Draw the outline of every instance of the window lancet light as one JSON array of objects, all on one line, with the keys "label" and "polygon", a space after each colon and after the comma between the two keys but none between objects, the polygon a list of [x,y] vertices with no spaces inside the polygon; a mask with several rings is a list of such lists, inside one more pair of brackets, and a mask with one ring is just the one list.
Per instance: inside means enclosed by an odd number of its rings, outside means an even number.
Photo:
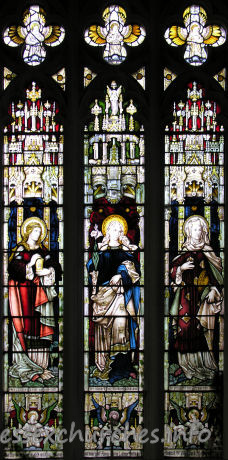
[{"label": "window lancet light", "polygon": [[65,31],[63,27],[58,25],[50,26],[45,26],[46,20],[46,14],[44,10],[37,5],[33,5],[24,11],[23,18],[24,27],[19,25],[14,25],[10,26],[5,29],[3,37],[5,44],[15,48],[20,45],[24,46],[23,55],[24,62],[29,65],[34,66],[41,64],[46,59],[46,51],[43,44],[50,46],[57,46],[62,42],[65,36]]},{"label": "window lancet light", "polygon": [[105,9],[102,16],[105,23],[105,28],[98,25],[91,25],[85,32],[84,38],[87,43],[92,46],[105,46],[103,57],[110,64],[121,64],[126,58],[127,52],[124,46],[125,42],[129,46],[139,46],[143,41],[146,34],[144,27],[135,24],[133,25],[125,25],[126,19],[126,11],[121,7],[116,5],[112,5]]},{"label": "window lancet light", "polygon": [[[10,120],[4,128],[3,172],[4,176],[3,197],[4,201],[3,214],[4,221],[3,232],[3,304],[1,312],[3,316],[2,329],[4,336],[3,360],[4,372],[3,397],[4,403],[4,422],[6,427],[10,427],[9,435],[2,458],[14,458],[31,457],[27,451],[32,450],[35,458],[38,450],[40,458],[62,457],[62,445],[57,441],[57,433],[61,431],[62,421],[63,387],[63,265],[64,233],[63,210],[63,176],[64,148],[63,126],[56,119],[61,110],[54,98],[46,99],[43,95],[43,89],[33,80],[21,94],[21,99],[13,99],[8,108]],[[46,440],[49,433],[55,434],[55,444]],[[38,437],[34,437],[35,429]]]},{"label": "window lancet light", "polygon": [[[208,99],[207,90],[199,81],[191,81],[186,88],[187,97],[175,101],[173,107],[173,121],[166,126],[165,135],[165,304],[165,320],[164,327],[165,349],[165,440],[164,451],[165,457],[188,458],[190,449],[194,450],[194,457],[200,458],[204,457],[219,458],[222,453],[223,396],[221,390],[223,378],[224,344],[224,190],[225,183],[224,166],[224,128],[218,119],[222,109],[215,100]],[[171,434],[182,432],[181,438],[174,438]],[[197,435],[192,436],[193,430],[197,430]]]},{"label": "window lancet light", "polygon": [[[114,441],[111,435],[107,441],[102,440],[102,431],[117,426],[121,436],[128,423],[134,435],[141,433],[143,421],[144,323],[144,157],[144,129],[138,119],[138,108],[134,100],[128,99],[125,87],[113,80],[106,87],[103,98],[95,99],[90,107],[91,115],[89,122],[84,131],[84,164],[85,242],[84,251],[87,270],[85,274],[84,309],[85,329],[84,328],[85,374],[85,432],[88,440],[85,444],[85,458],[110,457],[117,452],[118,457],[141,457],[143,445],[132,436],[128,442],[122,442],[121,438]],[[92,436],[96,429],[99,438],[94,441]]]},{"label": "window lancet light", "polygon": [[185,27],[182,27],[174,25],[167,29],[164,36],[168,44],[172,46],[181,46],[186,45],[184,56],[184,58],[188,64],[195,66],[199,66],[205,63],[207,59],[207,46],[213,46],[213,47],[222,45],[226,40],[226,32],[223,27],[216,25],[211,25],[205,26],[207,19],[206,11],[200,6],[193,5],[184,10],[183,17]]}]

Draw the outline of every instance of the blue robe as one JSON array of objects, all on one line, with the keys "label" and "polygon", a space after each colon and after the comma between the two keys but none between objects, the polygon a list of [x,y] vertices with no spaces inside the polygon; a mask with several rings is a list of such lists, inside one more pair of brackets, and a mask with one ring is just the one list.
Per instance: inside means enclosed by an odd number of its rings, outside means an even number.
[{"label": "blue robe", "polygon": [[[133,255],[119,247],[115,249],[109,249],[99,252],[99,260],[97,269],[98,273],[97,285],[96,287],[98,292],[99,287],[109,285],[111,278],[117,274],[121,274],[122,279],[122,283],[124,290],[125,304],[126,308],[131,298],[133,299],[136,315],[139,313],[140,289],[138,282],[133,285],[131,278],[128,273],[127,268],[122,262],[128,261],[133,262],[136,270],[140,277],[140,268],[139,263]],[[129,314],[129,330],[130,346],[131,350],[136,350],[135,329],[138,327],[136,322]],[[89,273],[89,282],[92,286],[92,278],[90,274],[94,269],[94,265],[91,258],[87,264],[87,268]]]}]

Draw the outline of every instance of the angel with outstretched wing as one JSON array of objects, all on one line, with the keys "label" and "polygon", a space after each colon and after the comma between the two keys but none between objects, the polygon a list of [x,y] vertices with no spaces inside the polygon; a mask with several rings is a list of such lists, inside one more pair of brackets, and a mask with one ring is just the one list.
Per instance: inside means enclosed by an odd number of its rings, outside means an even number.
[{"label": "angel with outstretched wing", "polygon": [[22,407],[18,405],[16,401],[13,401],[14,406],[16,411],[16,415],[18,422],[22,427],[14,430],[14,435],[21,434],[23,439],[23,443],[25,443],[27,448],[33,447],[40,448],[41,442],[50,432],[54,431],[53,427],[46,426],[50,418],[51,412],[56,407],[57,403],[56,401],[50,406],[46,408],[39,415],[39,412],[33,409],[27,411]]},{"label": "angel with outstretched wing", "polygon": [[139,400],[137,400],[128,406],[121,410],[122,411],[110,407],[106,408],[97,403],[95,399],[92,396],[92,401],[96,410],[97,414],[97,418],[100,425],[105,426],[108,422],[112,425],[116,425],[117,423],[121,426],[125,426],[125,424],[129,422],[131,414],[133,410],[138,404]]},{"label": "angel with outstretched wing", "polygon": [[111,87],[107,86],[107,93],[110,101],[111,109],[111,115],[115,116],[118,114],[119,106],[119,98],[122,90],[122,86],[119,86],[117,89],[117,86],[115,82],[112,82]]},{"label": "angel with outstretched wing", "polygon": [[124,44],[131,46],[137,46],[142,43],[145,37],[145,32],[144,28],[138,25],[129,25],[125,26],[126,16],[125,9],[113,5],[104,10],[103,16],[105,23],[105,28],[98,25],[91,25],[85,32],[85,41],[92,46],[105,46],[103,56],[105,60],[111,64],[119,64],[126,59],[127,53]]},{"label": "angel with outstretched wing", "polygon": [[172,46],[181,46],[186,45],[184,56],[184,59],[190,64],[195,66],[202,65],[207,59],[207,46],[220,46],[226,41],[226,33],[223,27],[216,25],[205,26],[207,17],[205,10],[201,7],[193,5],[185,10],[183,14],[183,17],[186,27],[174,25],[167,29],[164,36],[168,44]]},{"label": "angel with outstretched wing", "polygon": [[186,409],[179,405],[173,400],[171,398],[170,402],[176,410],[177,416],[179,423],[174,429],[176,431],[185,435],[188,429],[189,435],[187,441],[188,445],[200,445],[199,434],[205,428],[209,419],[209,412],[214,403],[214,399],[206,406],[205,406],[200,410],[197,408],[193,407]]},{"label": "angel with outstretched wing", "polygon": [[13,47],[21,45],[24,47],[23,54],[23,58],[26,63],[33,66],[38,65],[43,62],[46,56],[46,51],[43,45],[52,46],[57,46],[63,41],[65,34],[64,27],[55,25],[45,26],[46,20],[44,10],[38,6],[32,6],[24,12],[23,20],[24,26],[20,26],[13,25],[6,28],[3,37],[6,44]]}]

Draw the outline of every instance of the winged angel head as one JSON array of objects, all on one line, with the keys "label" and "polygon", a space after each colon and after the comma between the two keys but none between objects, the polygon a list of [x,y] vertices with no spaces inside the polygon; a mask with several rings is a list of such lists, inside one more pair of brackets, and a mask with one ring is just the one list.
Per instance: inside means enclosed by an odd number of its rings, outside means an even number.
[{"label": "winged angel head", "polygon": [[26,447],[35,450],[37,447],[40,451],[41,443],[44,438],[48,436],[49,432],[54,432],[54,427],[49,425],[48,423],[51,417],[51,413],[55,408],[57,404],[57,401],[48,407],[43,410],[32,409],[26,410],[15,401],[13,400],[14,407],[16,412],[17,424],[20,427],[13,431],[13,434],[18,438],[18,434],[22,435],[22,442],[26,444]]},{"label": "winged angel head", "polygon": [[34,66],[41,64],[45,60],[46,52],[44,45],[51,46],[57,46],[62,42],[65,36],[65,31],[63,27],[55,25],[51,26],[46,26],[46,13],[39,5],[34,5],[26,9],[23,15],[23,20],[24,26],[16,25],[9,26],[5,29],[3,37],[5,43],[10,46],[15,47],[23,44],[23,58],[25,63]]},{"label": "winged angel head", "polygon": [[226,32],[223,27],[216,25],[211,25],[205,26],[207,19],[206,11],[201,6],[193,5],[184,10],[183,17],[185,27],[182,27],[174,25],[167,29],[164,36],[168,44],[172,46],[181,46],[185,45],[186,47],[184,55],[184,59],[191,65],[196,66],[202,65],[207,59],[207,46],[213,46],[213,47],[222,45],[226,39]]},{"label": "winged angel head", "polygon": [[103,46],[105,47],[103,55],[104,59],[110,64],[121,64],[126,59],[127,53],[126,49],[124,45],[125,43],[129,46],[139,46],[143,41],[146,34],[145,30],[142,26],[136,25],[125,25],[126,19],[126,12],[121,6],[112,5],[105,9],[102,16],[105,23],[104,27],[97,25],[93,25],[86,29],[84,37],[86,42],[87,43],[92,46]]},{"label": "winged angel head", "polygon": [[187,440],[188,445],[192,444],[195,447],[200,444],[200,432],[207,428],[211,437],[212,431],[210,428],[212,419],[211,415],[213,410],[215,406],[215,398],[213,398],[207,405],[205,404],[200,410],[199,407],[192,406],[184,408],[172,399],[170,399],[171,406],[176,410],[176,416],[174,416],[174,430],[178,432],[184,431],[189,433],[189,436]]}]

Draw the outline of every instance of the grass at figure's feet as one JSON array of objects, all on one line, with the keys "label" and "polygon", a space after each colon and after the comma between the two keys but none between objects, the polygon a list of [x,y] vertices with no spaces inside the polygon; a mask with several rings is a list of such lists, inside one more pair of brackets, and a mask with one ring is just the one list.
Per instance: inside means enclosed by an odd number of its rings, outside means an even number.
[{"label": "grass at figure's feet", "polygon": [[56,377],[54,377],[48,380],[44,380],[43,382],[38,381],[38,380],[34,382],[30,381],[24,384],[21,383],[20,379],[9,377],[9,388],[36,388],[41,387],[39,388],[50,387],[58,387],[58,378]]}]

